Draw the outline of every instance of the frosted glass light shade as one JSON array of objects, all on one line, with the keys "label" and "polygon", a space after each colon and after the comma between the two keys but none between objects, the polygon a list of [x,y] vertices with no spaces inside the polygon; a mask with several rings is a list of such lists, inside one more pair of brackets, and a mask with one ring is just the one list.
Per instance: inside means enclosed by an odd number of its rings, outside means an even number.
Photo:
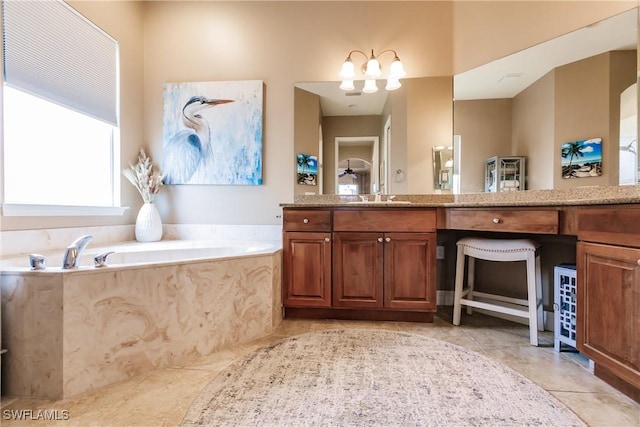
[{"label": "frosted glass light shade", "polygon": [[347,91],[351,91],[355,89],[354,82],[353,80],[343,80],[339,86],[341,90]]},{"label": "frosted glass light shade", "polygon": [[377,59],[372,57],[367,63],[367,66],[365,72],[365,76],[370,79],[374,79],[378,78],[381,74],[381,70],[379,62]]},{"label": "frosted glass light shade", "polygon": [[355,68],[353,63],[349,57],[343,64],[341,70],[339,74],[340,78],[344,80],[353,80],[355,76]]},{"label": "frosted glass light shade", "polygon": [[391,64],[390,68],[390,72],[389,76],[395,78],[395,79],[399,79],[405,77],[406,75],[402,62],[396,57]]},{"label": "frosted glass light shade", "polygon": [[386,84],[385,89],[388,91],[390,91],[398,89],[402,86],[399,80],[396,78],[389,77]]},{"label": "frosted glass light shade", "polygon": [[373,93],[377,92],[378,88],[376,82],[376,80],[372,79],[366,79],[365,82],[363,90],[364,93]]}]

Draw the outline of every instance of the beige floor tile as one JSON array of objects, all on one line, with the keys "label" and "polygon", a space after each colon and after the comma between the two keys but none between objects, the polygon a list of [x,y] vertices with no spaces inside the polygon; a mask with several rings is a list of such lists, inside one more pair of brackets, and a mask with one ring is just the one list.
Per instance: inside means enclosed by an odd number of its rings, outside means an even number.
[{"label": "beige floor tile", "polygon": [[536,383],[547,390],[560,391],[607,393],[613,392],[613,388],[594,376],[584,368],[568,360],[550,348],[539,348],[531,346],[514,346],[510,349],[502,348],[495,348],[485,349],[485,354],[505,364]]},{"label": "beige floor tile", "polygon": [[[239,362],[255,349],[275,343],[287,337],[321,330],[353,328],[372,328],[408,332],[446,341],[483,354],[507,365],[551,392],[591,426],[638,426],[639,405],[592,375],[588,370],[588,359],[576,353],[564,352],[558,353],[553,350],[553,336],[548,332],[541,334],[543,346],[535,347],[529,345],[528,327],[488,316],[477,314],[463,319],[463,325],[452,327],[450,310],[440,311],[433,323],[386,322],[286,319],[274,334],[263,339],[225,349],[183,365],[154,371],[149,374],[111,385],[68,399],[55,402],[2,396],[2,410],[54,409],[69,411],[70,421],[55,421],[55,426],[178,426],[191,402],[214,377],[234,363]],[[2,426],[46,426],[42,421],[19,421],[2,418]]]},{"label": "beige floor tile", "polygon": [[640,426],[640,406],[636,403],[622,395],[618,395],[591,393],[555,392],[550,392],[557,398],[578,415],[586,423],[591,427],[635,427]]}]

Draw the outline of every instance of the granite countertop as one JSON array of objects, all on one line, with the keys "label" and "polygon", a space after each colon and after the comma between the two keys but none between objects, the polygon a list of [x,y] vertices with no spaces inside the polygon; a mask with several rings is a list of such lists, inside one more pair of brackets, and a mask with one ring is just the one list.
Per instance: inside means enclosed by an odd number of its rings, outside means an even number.
[{"label": "granite countertop", "polygon": [[[383,207],[387,208],[434,207],[491,207],[566,206],[640,203],[640,185],[634,186],[582,187],[573,189],[551,190],[532,190],[496,193],[442,194],[404,195],[397,195],[392,202],[349,203],[360,201],[359,196],[319,195],[306,195],[296,196],[293,203],[281,203],[280,207]],[[387,195],[383,195],[381,200],[386,200]],[[369,198],[374,199],[370,194]]]}]

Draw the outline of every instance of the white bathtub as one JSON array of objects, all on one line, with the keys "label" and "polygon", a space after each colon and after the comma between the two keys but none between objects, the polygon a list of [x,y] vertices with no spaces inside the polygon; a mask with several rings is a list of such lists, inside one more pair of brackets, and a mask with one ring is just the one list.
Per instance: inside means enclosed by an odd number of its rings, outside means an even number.
[{"label": "white bathtub", "polygon": [[[151,243],[130,242],[99,247],[87,246],[76,269],[61,270],[63,250],[42,253],[47,257],[46,270],[30,271],[27,255],[4,259],[0,273],[2,305],[1,309],[3,347],[8,349],[2,360],[4,394],[61,399],[162,367],[183,364],[226,347],[258,339],[272,333],[282,320],[281,285],[281,251],[278,244],[240,241],[219,241],[174,240]],[[107,261],[108,267],[94,268],[93,256],[113,250]]]},{"label": "white bathtub", "polygon": [[[229,240],[166,240],[152,243],[128,242],[97,247],[91,246],[91,241],[82,254],[78,263],[79,269],[94,268],[94,257],[108,252],[114,252],[107,257],[107,266],[115,268],[133,265],[167,263],[177,262],[182,263],[206,259],[215,259],[273,252],[278,249],[278,245],[273,243]],[[22,269],[29,269],[29,258],[27,254],[0,259],[0,270],[16,271]],[[61,269],[64,249],[41,253],[46,259],[46,270],[56,271]]]}]

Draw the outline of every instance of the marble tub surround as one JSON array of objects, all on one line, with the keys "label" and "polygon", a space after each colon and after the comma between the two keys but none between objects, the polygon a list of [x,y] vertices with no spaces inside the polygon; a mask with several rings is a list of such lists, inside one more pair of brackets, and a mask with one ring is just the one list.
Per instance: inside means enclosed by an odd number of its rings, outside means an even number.
[{"label": "marble tub surround", "polygon": [[168,240],[200,240],[204,239],[213,240],[234,240],[251,241],[268,242],[281,246],[282,230],[280,225],[254,225],[200,224],[169,224],[163,226],[163,239]]},{"label": "marble tub surround", "polygon": [[[609,204],[640,203],[640,185],[630,186],[580,187],[572,189],[552,190],[533,190],[491,193],[445,194],[398,195],[392,200],[397,201],[408,201],[412,204],[395,203],[372,203],[371,206],[378,207],[382,206],[392,208],[423,207],[468,207],[513,206],[563,206]],[[364,204],[353,205],[348,202],[360,201],[359,196],[344,196],[330,194],[326,195],[296,195],[293,203],[282,203],[281,207],[295,207],[299,206],[312,207],[334,206],[339,205],[364,207],[368,205]],[[385,201],[387,196],[383,195],[381,200]],[[374,197],[369,195],[370,200]]]},{"label": "marble tub surround", "polygon": [[[79,236],[87,234],[93,236],[93,240],[89,243],[88,247],[112,245],[116,243],[134,241],[134,225],[83,227],[29,230],[0,231],[0,258],[37,252],[49,252],[64,249]],[[215,224],[163,224],[163,240],[253,240],[281,245],[281,225],[237,225]]]},{"label": "marble tub surround", "polygon": [[2,346],[10,351],[3,356],[2,371],[3,393],[10,395],[40,397],[55,399],[64,398],[151,371],[156,368],[183,364],[226,347],[258,339],[272,333],[282,320],[280,286],[281,251],[276,249],[273,253],[223,259],[147,266],[128,267],[121,269],[90,269],[67,272],[29,272],[25,274],[2,272]]},{"label": "marble tub surround", "polygon": [[[281,248],[281,242],[270,242],[231,240],[165,240],[157,242],[125,242],[112,245],[87,247],[79,256],[77,268],[67,270],[68,274],[78,270],[91,269],[107,267],[114,268],[125,268],[142,264],[152,267],[158,264],[162,264],[176,262],[184,264],[205,259],[232,258],[273,252]],[[29,257],[24,254],[0,259],[0,272],[23,272],[27,274],[45,274],[62,270],[64,254],[63,250],[40,253],[46,260],[46,268],[33,270],[29,268],[28,261]],[[96,258],[105,256],[102,266],[96,267]]]},{"label": "marble tub surround", "polygon": [[121,225],[117,226],[83,227],[6,231],[0,231],[0,257],[5,257],[22,254],[27,254],[37,252],[47,252],[57,250],[61,250],[65,248],[81,235],[89,235],[93,236],[93,240],[88,244],[92,246],[99,246],[134,240],[134,225]]}]

